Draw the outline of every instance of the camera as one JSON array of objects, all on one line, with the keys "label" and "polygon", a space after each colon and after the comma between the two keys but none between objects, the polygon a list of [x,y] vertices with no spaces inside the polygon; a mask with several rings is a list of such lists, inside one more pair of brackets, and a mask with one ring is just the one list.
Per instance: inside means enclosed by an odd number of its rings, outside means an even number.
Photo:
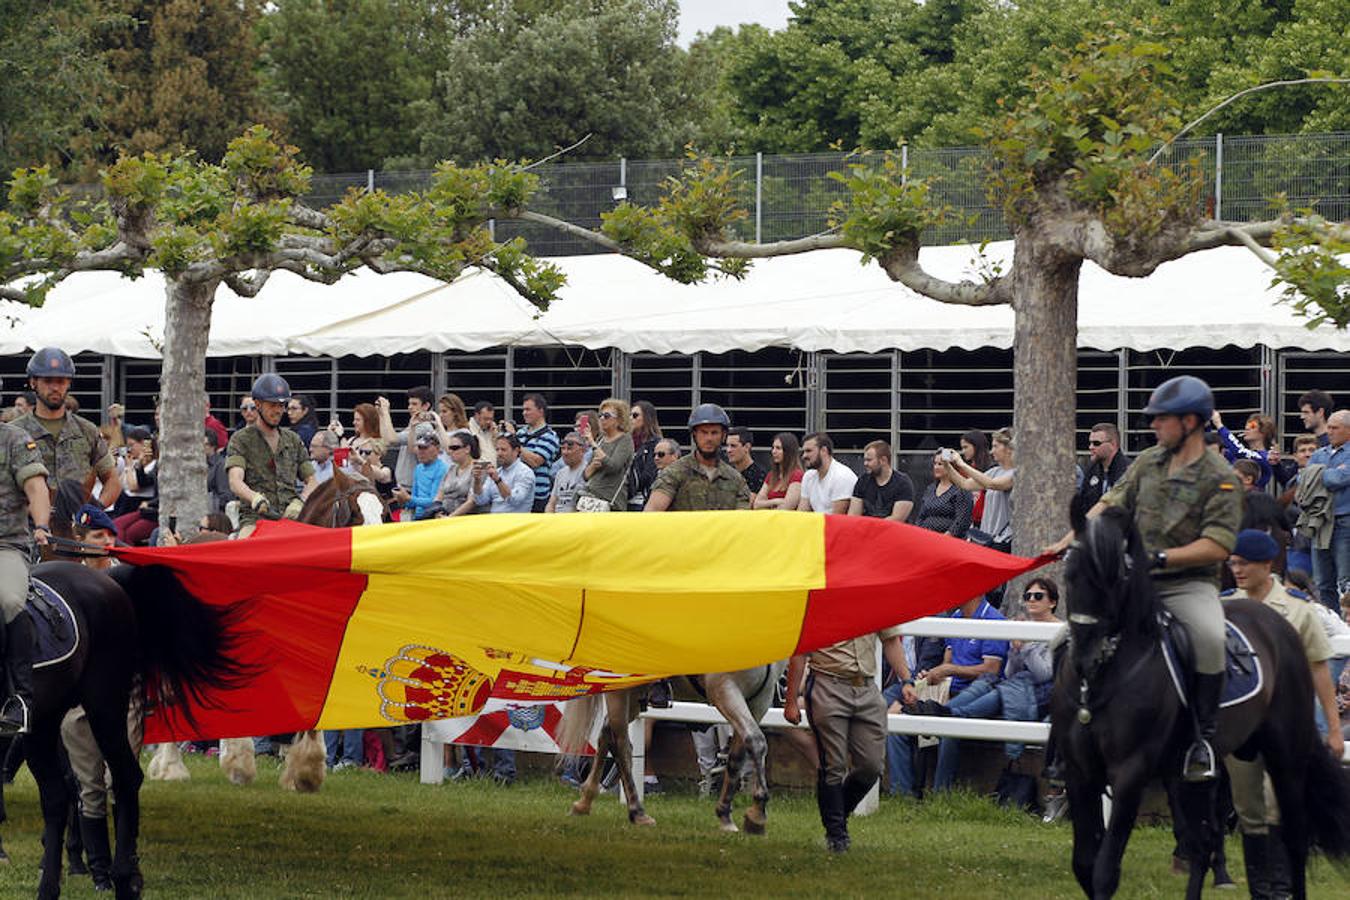
[{"label": "camera", "polygon": [[941,453],[941,459],[945,461],[954,461],[956,458],[956,452],[950,448],[942,448]]}]

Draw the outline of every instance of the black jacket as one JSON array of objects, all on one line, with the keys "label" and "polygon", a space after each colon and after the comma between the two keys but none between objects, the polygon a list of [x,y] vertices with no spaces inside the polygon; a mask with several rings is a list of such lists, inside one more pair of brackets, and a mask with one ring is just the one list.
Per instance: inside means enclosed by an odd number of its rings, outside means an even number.
[{"label": "black jacket", "polygon": [[1130,462],[1123,452],[1118,451],[1105,471],[1099,462],[1093,462],[1085,471],[1083,482],[1078,492],[1084,504],[1084,510],[1089,509],[1099,501],[1103,495],[1121,479],[1128,468]]}]

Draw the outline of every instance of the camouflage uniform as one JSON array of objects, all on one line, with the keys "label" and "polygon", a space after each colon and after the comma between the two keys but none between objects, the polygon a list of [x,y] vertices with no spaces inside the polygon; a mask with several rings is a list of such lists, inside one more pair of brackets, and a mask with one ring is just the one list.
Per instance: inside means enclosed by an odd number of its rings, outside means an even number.
[{"label": "camouflage uniform", "polygon": [[59,482],[70,480],[77,482],[88,482],[91,471],[100,478],[115,470],[116,466],[106,442],[94,424],[80,416],[67,413],[59,436],[54,437],[33,413],[29,412],[11,423],[26,432],[36,444],[48,473],[49,485],[54,491]]},{"label": "camouflage uniform", "polygon": [[660,472],[649,493],[662,492],[672,496],[669,511],[695,511],[749,509],[751,501],[749,488],[740,473],[727,462],[719,461],[713,478],[707,478],[695,452],[679,459]]},{"label": "camouflage uniform", "polygon": [[[1235,546],[1242,512],[1242,488],[1234,470],[1224,461],[1208,450],[1194,462],[1169,475],[1170,452],[1157,445],[1140,454],[1121,479],[1102,499],[1103,503],[1129,511],[1133,515],[1148,554],[1184,546],[1204,536],[1231,552]],[[1223,615],[1218,596],[1221,562],[1209,565],[1182,569],[1154,570],[1154,583],[1166,608],[1187,627],[1195,648],[1197,673],[1219,673],[1224,665]]]},{"label": "camouflage uniform", "polygon": [[[226,452],[226,469],[240,468],[244,470],[244,482],[252,490],[265,496],[272,512],[280,515],[292,501],[298,498],[297,484],[306,481],[315,473],[307,451],[294,431],[279,428],[277,448],[275,454],[256,425],[250,425],[233,434]],[[248,504],[241,502],[239,511],[241,530],[246,526],[256,525],[258,514]]]},{"label": "camouflage uniform", "polygon": [[28,525],[28,507],[23,485],[30,477],[47,475],[48,471],[41,460],[36,442],[30,440],[27,433],[8,424],[0,424],[0,607],[5,623],[9,623],[25,607],[27,591],[27,550],[31,537]]}]

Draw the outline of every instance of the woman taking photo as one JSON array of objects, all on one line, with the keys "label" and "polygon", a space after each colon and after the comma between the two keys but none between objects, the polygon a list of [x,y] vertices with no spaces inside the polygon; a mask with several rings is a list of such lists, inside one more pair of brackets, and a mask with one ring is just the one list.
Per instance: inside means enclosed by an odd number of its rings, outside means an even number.
[{"label": "woman taking photo", "polygon": [[970,527],[973,508],[973,495],[954,484],[949,476],[948,469],[942,462],[942,453],[934,454],[932,470],[933,482],[928,485],[920,502],[918,514],[914,522],[916,526],[964,539]]},{"label": "woman taking photo", "polygon": [[949,451],[941,455],[950,480],[959,487],[969,491],[986,490],[985,507],[980,529],[990,546],[1003,552],[1011,552],[1012,538],[1012,496],[1015,474],[1013,435],[1011,429],[1004,428],[994,432],[991,454],[995,465],[982,472],[973,468],[958,454]]},{"label": "woman taking photo", "polygon": [[655,407],[649,401],[639,400],[634,403],[630,414],[634,457],[628,481],[629,511],[640,511],[644,508],[648,493],[657,475],[656,446],[663,438]]},{"label": "woman taking photo", "polygon": [[446,517],[469,515],[477,510],[472,488],[474,463],[481,456],[477,439],[466,430],[450,432],[446,445],[451,463],[441,482],[436,499],[440,508],[436,515]]},{"label": "woman taking photo", "polygon": [[349,468],[371,481],[386,503],[391,498],[394,485],[392,471],[382,460],[386,448],[379,436],[378,411],[373,404],[363,403],[356,406],[353,413],[353,436],[348,445],[351,450],[348,460]]},{"label": "woman taking photo", "polygon": [[800,446],[795,436],[787,432],[781,432],[774,437],[771,449],[771,465],[759,492],[753,500],[752,509],[797,509],[800,501],[803,472],[800,462]]},{"label": "woman taking photo", "polygon": [[591,458],[584,470],[586,483],[579,493],[578,511],[582,511],[581,497],[589,497],[608,503],[610,510],[624,510],[627,504],[627,480],[634,453],[630,432],[630,408],[624,400],[610,398],[601,403],[597,416],[601,434],[598,440],[591,437],[588,431],[582,431],[582,438],[591,442]]}]

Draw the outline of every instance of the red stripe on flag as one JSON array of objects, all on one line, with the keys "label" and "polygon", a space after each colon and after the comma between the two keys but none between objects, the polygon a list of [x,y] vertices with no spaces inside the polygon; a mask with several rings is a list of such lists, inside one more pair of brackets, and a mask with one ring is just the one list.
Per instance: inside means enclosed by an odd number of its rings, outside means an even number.
[{"label": "red stripe on flag", "polygon": [[798,654],[952,608],[1008,580],[1051,561],[1050,556],[1031,559],[1009,555],[914,526],[874,518],[831,515],[825,517],[826,588],[810,591],[797,649]]},{"label": "red stripe on flag", "polygon": [[[314,727],[324,704],[348,622],[367,584],[366,576],[351,573],[351,531],[309,527],[290,522],[264,523],[251,538],[169,548],[119,548],[116,555],[131,563],[164,565],[174,570],[191,593],[208,604],[223,605],[243,600],[249,602],[247,617],[240,624],[240,659],[257,673],[243,688],[211,694],[206,705],[193,705],[192,712],[199,727],[192,728],[184,717],[159,706],[146,719],[146,741],[244,736],[291,732]],[[303,556],[295,552],[302,543]]]}]

